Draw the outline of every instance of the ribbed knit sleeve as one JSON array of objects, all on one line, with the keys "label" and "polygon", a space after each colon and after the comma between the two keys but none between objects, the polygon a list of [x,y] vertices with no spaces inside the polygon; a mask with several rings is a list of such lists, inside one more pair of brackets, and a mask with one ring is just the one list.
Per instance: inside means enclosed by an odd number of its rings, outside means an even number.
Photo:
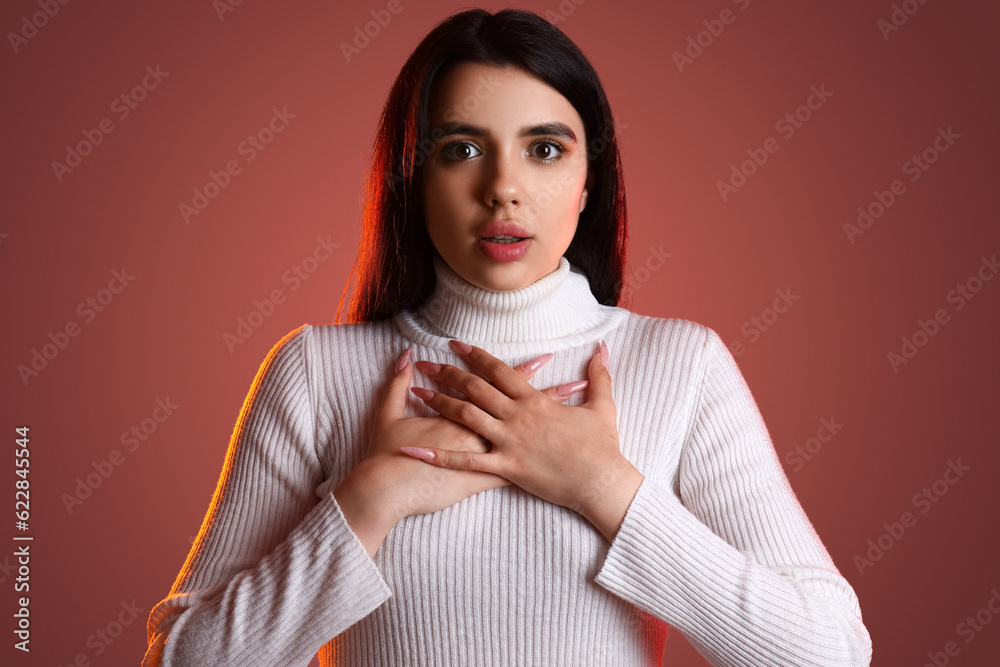
[{"label": "ribbed knit sleeve", "polygon": [[704,375],[692,428],[683,446],[679,468],[679,498],[668,481],[646,477],[634,498],[595,582],[681,631],[714,666],[860,667],[871,664],[871,639],[862,621],[858,600],[850,584],[840,574],[799,503],[783,471],[758,408],[732,356],[714,331],[708,329],[703,354]]},{"label": "ribbed knit sleeve", "polygon": [[262,364],[241,411],[210,508],[191,551],[169,595],[152,609],[147,626],[149,646],[143,666],[306,665],[319,647],[367,615],[391,595],[379,571],[347,523],[330,490],[320,495],[316,492],[324,480],[317,448],[314,397],[318,385],[307,364],[311,327],[304,326],[288,334],[273,349]]}]

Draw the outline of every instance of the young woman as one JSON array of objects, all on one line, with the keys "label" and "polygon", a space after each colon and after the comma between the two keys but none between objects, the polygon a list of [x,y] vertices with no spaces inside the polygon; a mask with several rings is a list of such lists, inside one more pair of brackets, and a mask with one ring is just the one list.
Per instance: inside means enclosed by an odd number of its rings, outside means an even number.
[{"label": "young woman", "polygon": [[430,32],[403,66],[384,108],[375,147],[349,324],[300,327],[282,339],[265,359],[241,412],[214,499],[194,545],[169,595],[150,613],[146,665],[305,665],[318,649],[322,665],[660,665],[669,625],[683,633],[713,665],[869,665],[872,648],[855,593],[836,568],[789,486],[756,405],[732,357],[713,330],[690,321],[639,316],[620,307],[626,251],[625,200],[613,116],[597,75],[577,47],[557,29],[530,12],[470,10],[453,16]]}]

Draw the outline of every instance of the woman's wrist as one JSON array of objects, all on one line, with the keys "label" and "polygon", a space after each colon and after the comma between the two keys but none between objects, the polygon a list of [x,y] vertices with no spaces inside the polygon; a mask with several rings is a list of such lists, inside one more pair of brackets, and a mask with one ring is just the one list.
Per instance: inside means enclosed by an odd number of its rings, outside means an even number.
[{"label": "woman's wrist", "polygon": [[389,532],[401,518],[393,509],[389,500],[389,494],[382,489],[376,467],[371,459],[366,459],[347,475],[335,489],[333,494],[349,526],[364,546],[369,555],[373,557]]},{"label": "woman's wrist", "polygon": [[583,489],[583,497],[572,506],[577,511],[601,532],[609,542],[613,542],[635,495],[644,480],[642,473],[622,455],[616,463],[608,468],[591,483]]}]

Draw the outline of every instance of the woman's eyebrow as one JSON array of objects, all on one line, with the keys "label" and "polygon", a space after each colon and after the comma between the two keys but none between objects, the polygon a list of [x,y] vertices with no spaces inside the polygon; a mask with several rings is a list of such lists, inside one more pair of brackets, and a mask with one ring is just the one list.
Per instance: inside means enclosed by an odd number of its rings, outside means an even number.
[{"label": "woman's eyebrow", "polygon": [[[522,128],[518,136],[520,137],[549,135],[561,137],[575,144],[577,140],[575,133],[564,123],[552,121]],[[451,121],[443,124],[432,130],[431,135],[437,141],[453,135],[490,136],[490,132],[483,128],[459,122]]]}]

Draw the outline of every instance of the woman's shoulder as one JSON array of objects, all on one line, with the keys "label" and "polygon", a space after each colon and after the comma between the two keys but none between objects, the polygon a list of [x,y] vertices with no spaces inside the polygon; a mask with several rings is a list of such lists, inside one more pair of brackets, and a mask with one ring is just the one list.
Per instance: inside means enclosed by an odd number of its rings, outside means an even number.
[{"label": "woman's shoulder", "polygon": [[324,324],[317,327],[317,337],[329,337],[350,344],[370,345],[373,341],[386,341],[390,339],[396,339],[400,337],[400,332],[394,316],[390,318],[373,322],[339,323]]},{"label": "woman's shoulder", "polygon": [[273,344],[261,363],[258,371],[261,377],[268,376],[283,377],[290,382],[292,377],[303,381],[312,374],[323,374],[347,361],[354,364],[355,370],[369,366],[363,362],[357,367],[357,360],[370,358],[374,350],[395,346],[395,327],[391,321],[368,323],[358,323],[302,324],[290,330]]},{"label": "woman's shoulder", "polygon": [[623,335],[618,345],[631,348],[636,358],[644,359],[648,363],[656,360],[667,367],[682,365],[696,369],[696,375],[702,375],[710,366],[738,367],[731,351],[722,338],[713,328],[695,321],[674,317],[668,318],[643,315],[628,311],[619,329]]},{"label": "woman's shoulder", "polygon": [[300,351],[307,365],[329,362],[336,359],[353,358],[370,355],[374,349],[394,349],[400,345],[398,327],[392,319],[374,322],[303,324],[290,331],[275,344],[272,354],[280,348],[294,348]]},{"label": "woman's shoulder", "polygon": [[637,337],[650,343],[684,342],[690,344],[706,344],[713,339],[720,339],[719,335],[709,326],[688,319],[672,317],[659,317],[640,314],[626,309],[622,324],[632,338]]},{"label": "woman's shoulder", "polygon": [[348,347],[364,346],[375,339],[393,335],[396,327],[391,320],[379,321],[380,322],[302,324],[291,330],[275,343],[274,349],[302,346],[308,351],[319,352]]}]

